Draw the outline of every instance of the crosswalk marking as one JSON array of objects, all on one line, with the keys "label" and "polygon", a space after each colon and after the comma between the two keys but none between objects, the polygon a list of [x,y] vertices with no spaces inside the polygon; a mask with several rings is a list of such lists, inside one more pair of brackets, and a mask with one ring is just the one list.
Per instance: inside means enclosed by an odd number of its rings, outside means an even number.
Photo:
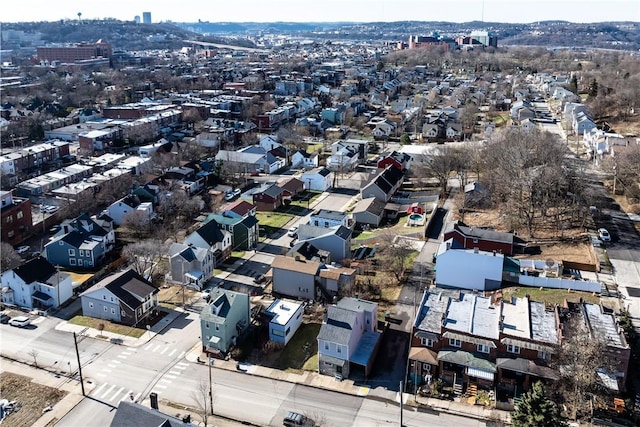
[{"label": "crosswalk marking", "polygon": [[151,351],[155,353],[161,346],[161,344],[159,344]]},{"label": "crosswalk marking", "polygon": [[170,357],[178,350],[174,348],[168,355],[168,357]]},{"label": "crosswalk marking", "polygon": [[181,372],[173,370],[169,371],[169,374],[178,375],[182,374],[181,373]]},{"label": "crosswalk marking", "polygon": [[117,366],[113,364],[108,364],[107,366],[111,368],[115,368]]},{"label": "crosswalk marking", "polygon": [[165,353],[168,349],[169,348],[165,347],[160,354],[161,354],[161,355]]},{"label": "crosswalk marking", "polygon": [[161,382],[170,383],[172,383],[172,380],[161,378],[163,379],[160,379]]},{"label": "crosswalk marking", "polygon": [[150,344],[143,349],[146,351],[148,351],[153,345],[153,343]]},{"label": "crosswalk marking", "polygon": [[180,355],[176,357],[179,359],[182,358],[185,354],[187,352],[183,351],[179,354]]},{"label": "crosswalk marking", "polygon": [[165,374],[165,377],[173,379],[175,379],[178,377],[175,375]]},{"label": "crosswalk marking", "polygon": [[107,383],[103,383],[99,388],[95,390],[93,394],[97,396],[108,384]]},{"label": "crosswalk marking", "polygon": [[115,359],[110,362],[118,364],[122,363],[121,361],[117,360],[116,360]]},{"label": "crosswalk marking", "polygon": [[116,386],[114,383],[106,392],[99,397],[99,398],[104,399],[108,394],[112,392],[112,391]]},{"label": "crosswalk marking", "polygon": [[125,351],[124,351],[120,354],[126,355],[128,356],[133,354],[133,353]]},{"label": "crosswalk marking", "polygon": [[188,367],[185,366],[175,366],[176,369],[184,370]]},{"label": "crosswalk marking", "polygon": [[176,364],[176,368],[177,366],[181,366],[185,368],[189,367],[189,363],[183,362],[179,362]]},{"label": "crosswalk marking", "polygon": [[121,387],[120,389],[115,392],[114,393],[111,397],[111,398],[107,400],[111,401],[125,389],[125,387]]},{"label": "crosswalk marking", "polygon": [[102,373],[98,373],[97,376],[104,377],[108,376],[107,375]]},{"label": "crosswalk marking", "polygon": [[154,386],[160,388],[165,389],[169,387],[161,384],[157,384],[158,385]]},{"label": "crosswalk marking", "polygon": [[133,390],[129,390],[128,392],[124,394],[124,396],[119,400],[121,401],[123,401],[127,399],[131,400],[130,399],[129,397],[132,393],[133,395]]},{"label": "crosswalk marking", "polygon": [[103,372],[106,372],[109,373],[113,371],[110,369],[103,369]]},{"label": "crosswalk marking", "polygon": [[116,357],[123,359],[127,359],[128,356],[124,355],[119,355]]}]

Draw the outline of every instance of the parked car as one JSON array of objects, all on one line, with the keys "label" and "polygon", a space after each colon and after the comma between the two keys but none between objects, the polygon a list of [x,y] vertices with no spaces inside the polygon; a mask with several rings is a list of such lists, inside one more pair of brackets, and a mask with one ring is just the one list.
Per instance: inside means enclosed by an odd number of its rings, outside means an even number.
[{"label": "parked car", "polygon": [[297,235],[298,227],[296,226],[289,228],[287,235],[291,237],[295,237]]},{"label": "parked car", "polygon": [[283,425],[287,427],[308,426],[314,426],[315,424],[312,420],[301,414],[294,412],[289,411],[286,415],[283,420]]},{"label": "parked car", "polygon": [[10,318],[11,320],[10,316],[4,313],[0,314],[0,322],[1,324],[5,324],[9,323]]},{"label": "parked car", "polygon": [[254,283],[259,284],[263,283],[266,279],[265,275],[263,274],[259,274],[261,275],[257,275],[254,279]]},{"label": "parked car", "polygon": [[22,245],[24,246],[19,246],[16,250],[18,254],[23,254],[29,251],[30,250],[30,246],[26,245]]},{"label": "parked car", "polygon": [[611,239],[610,233],[604,228],[600,228],[598,231],[598,235],[600,240],[604,242],[609,242]]},{"label": "parked car", "polygon": [[26,316],[17,316],[9,320],[9,324],[12,326],[20,327],[24,327],[28,326],[31,322],[30,318]]}]

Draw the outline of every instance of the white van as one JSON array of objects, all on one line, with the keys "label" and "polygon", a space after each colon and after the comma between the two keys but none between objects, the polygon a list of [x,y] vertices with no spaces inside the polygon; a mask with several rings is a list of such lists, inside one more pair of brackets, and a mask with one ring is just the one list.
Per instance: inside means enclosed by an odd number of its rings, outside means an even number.
[{"label": "white van", "polygon": [[28,326],[30,324],[31,320],[29,317],[25,316],[17,316],[13,318],[8,321],[11,326],[22,327]]}]

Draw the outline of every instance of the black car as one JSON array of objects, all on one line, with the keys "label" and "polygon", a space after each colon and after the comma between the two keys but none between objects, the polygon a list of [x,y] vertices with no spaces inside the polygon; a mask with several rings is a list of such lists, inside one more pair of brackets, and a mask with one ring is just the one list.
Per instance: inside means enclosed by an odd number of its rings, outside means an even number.
[{"label": "black car", "polygon": [[6,314],[2,313],[1,315],[0,313],[0,323],[3,324],[8,324],[9,320],[10,320],[10,316]]},{"label": "black car", "polygon": [[264,274],[260,274],[254,278],[254,283],[258,284],[263,283],[266,279],[265,275]]}]

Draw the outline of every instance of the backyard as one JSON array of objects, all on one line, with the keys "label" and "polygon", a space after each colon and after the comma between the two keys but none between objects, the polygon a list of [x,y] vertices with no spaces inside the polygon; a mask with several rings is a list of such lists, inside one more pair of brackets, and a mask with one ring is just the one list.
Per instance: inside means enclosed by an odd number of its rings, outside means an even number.
[{"label": "backyard", "polygon": [[15,400],[20,407],[19,411],[9,414],[2,422],[3,427],[28,427],[34,425],[43,413],[43,409],[47,407],[56,405],[67,393],[63,391],[33,382],[31,378],[24,376],[6,372],[0,373],[0,389],[2,392],[2,398],[11,401]]}]

